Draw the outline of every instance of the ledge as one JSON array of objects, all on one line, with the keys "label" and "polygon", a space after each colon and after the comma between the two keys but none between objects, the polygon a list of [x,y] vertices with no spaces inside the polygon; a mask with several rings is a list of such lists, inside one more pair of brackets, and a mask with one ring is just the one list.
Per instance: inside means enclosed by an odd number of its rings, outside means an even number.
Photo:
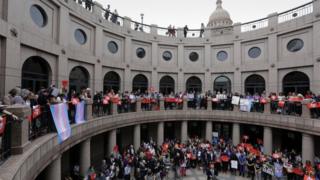
[{"label": "ledge", "polygon": [[296,131],[310,134],[320,136],[320,120],[289,116],[277,115],[268,115],[260,113],[252,113],[225,111],[188,110],[169,110],[165,111],[157,111],[143,112],[120,114],[112,116],[107,116],[91,120],[79,125],[72,125],[72,136],[62,144],[58,144],[57,138],[57,134],[50,134],[42,137],[36,140],[31,143],[31,148],[21,155],[16,155],[9,158],[0,168],[0,179],[5,180],[24,180],[33,179],[48,165],[58,156],[80,142],[88,138],[114,129],[138,124],[173,121],[204,121],[225,122],[258,125]]}]

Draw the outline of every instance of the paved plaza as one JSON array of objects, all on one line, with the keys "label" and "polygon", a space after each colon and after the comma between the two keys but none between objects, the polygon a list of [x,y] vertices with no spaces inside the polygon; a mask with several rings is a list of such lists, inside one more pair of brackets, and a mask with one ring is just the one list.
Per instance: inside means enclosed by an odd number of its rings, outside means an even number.
[{"label": "paved plaza", "polygon": [[[205,174],[200,170],[192,169],[188,169],[187,172],[187,176],[179,179],[188,180],[206,180],[207,178],[206,174]],[[219,180],[246,180],[249,178],[245,178],[237,176],[233,176],[229,173],[219,173],[219,176],[216,178]],[[172,173],[170,173],[169,178],[169,180],[174,180],[174,174]]]}]

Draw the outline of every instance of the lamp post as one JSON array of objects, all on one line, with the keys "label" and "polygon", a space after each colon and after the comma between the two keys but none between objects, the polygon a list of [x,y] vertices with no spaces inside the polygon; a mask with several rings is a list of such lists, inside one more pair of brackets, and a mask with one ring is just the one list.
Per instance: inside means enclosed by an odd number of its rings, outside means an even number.
[{"label": "lamp post", "polygon": [[141,18],[141,31],[143,31],[143,20],[144,14],[142,13],[140,14]]}]

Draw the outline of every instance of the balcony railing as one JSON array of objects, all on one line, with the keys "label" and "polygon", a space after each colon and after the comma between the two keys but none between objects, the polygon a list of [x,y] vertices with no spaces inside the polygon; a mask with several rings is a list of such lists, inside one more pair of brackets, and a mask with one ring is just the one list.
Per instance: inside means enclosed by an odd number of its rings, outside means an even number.
[{"label": "balcony railing", "polygon": [[251,22],[246,23],[241,25],[241,32],[247,32],[256,30],[268,27],[269,25],[269,19],[267,18],[265,18],[263,19]]},{"label": "balcony railing", "polygon": [[278,17],[278,23],[283,23],[300,17],[313,13],[313,2],[309,2],[309,3],[303,5],[290,10],[284,12],[279,14]]}]

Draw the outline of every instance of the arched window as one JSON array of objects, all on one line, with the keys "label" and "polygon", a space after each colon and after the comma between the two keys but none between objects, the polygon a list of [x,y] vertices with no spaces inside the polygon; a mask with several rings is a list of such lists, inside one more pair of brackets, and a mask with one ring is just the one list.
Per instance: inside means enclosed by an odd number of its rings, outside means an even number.
[{"label": "arched window", "polygon": [[257,93],[261,94],[264,90],[265,92],[265,81],[263,77],[259,75],[252,75],[248,77],[245,81],[245,93],[250,93],[252,95],[256,93]]},{"label": "arched window", "polygon": [[69,82],[70,86],[69,88],[70,90],[74,90],[79,93],[81,92],[81,90],[89,87],[89,72],[84,68],[80,66],[76,66],[78,67],[74,67],[70,73],[69,78]]},{"label": "arched window", "polygon": [[120,89],[120,77],[116,72],[110,71],[112,72],[108,72],[104,77],[104,84],[103,88],[104,90],[104,94],[106,91],[110,91],[112,89],[116,92],[118,92]]},{"label": "arched window", "polygon": [[40,90],[41,87],[47,88],[49,86],[51,71],[51,69],[49,65],[45,60],[40,57],[36,56],[27,59],[24,63],[22,67],[22,76],[21,87],[32,91],[35,93]]},{"label": "arched window", "polygon": [[188,92],[193,91],[198,92],[202,92],[202,83],[200,79],[197,77],[193,76],[189,78],[186,83],[186,89]]},{"label": "arched window", "polygon": [[222,93],[224,90],[226,93],[230,93],[231,91],[231,83],[230,79],[225,76],[220,76],[216,78],[214,82],[214,91],[218,92],[218,91]]},{"label": "arched window", "polygon": [[139,74],[135,76],[132,83],[132,90],[135,91],[141,91],[139,92],[144,93],[147,89],[148,91],[148,81],[147,77],[141,74]]},{"label": "arched window", "polygon": [[309,92],[310,88],[310,82],[308,76],[304,73],[296,71],[289,73],[283,78],[283,91],[286,95],[287,94],[290,92],[300,93],[303,95],[305,95],[308,90]]},{"label": "arched window", "polygon": [[164,94],[165,95],[170,94],[171,92],[175,93],[175,83],[173,78],[169,76],[165,76],[161,78],[159,86],[160,88],[160,93]]}]

